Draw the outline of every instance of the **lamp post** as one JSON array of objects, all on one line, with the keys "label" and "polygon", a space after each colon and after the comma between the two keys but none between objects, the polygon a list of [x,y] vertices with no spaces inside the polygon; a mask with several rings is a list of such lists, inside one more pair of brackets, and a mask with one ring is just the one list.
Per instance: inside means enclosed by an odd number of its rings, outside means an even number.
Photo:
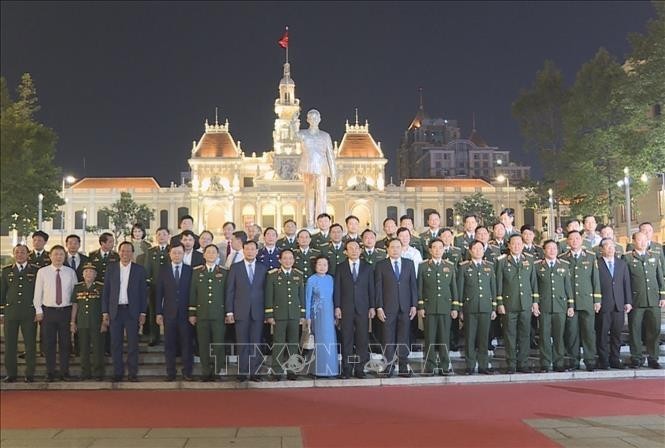
[{"label": "lamp post", "polygon": [[548,191],[549,195],[549,200],[548,198],[549,206],[549,213],[548,234],[550,239],[554,239],[555,228],[554,215],[554,206],[553,189],[550,188]]},{"label": "lamp post", "polygon": [[41,192],[38,195],[38,230],[42,230],[42,224],[43,218],[42,220],[43,212],[43,202],[44,196]]},{"label": "lamp post", "polygon": [[84,208],[82,216],[83,225],[82,236],[82,248],[83,252],[87,254],[86,245],[86,236],[87,216],[87,210],[88,209]]},{"label": "lamp post", "polygon": [[507,195],[506,202],[506,206],[510,208],[510,198],[509,193],[510,195],[509,188],[509,178],[503,174],[499,174],[501,175],[497,176],[496,180],[501,183],[506,182],[506,197]]},{"label": "lamp post", "polygon": [[61,239],[64,244],[64,235],[66,231],[66,207],[68,202],[68,198],[66,196],[66,185],[70,185],[74,183],[77,179],[71,175],[62,177],[62,197],[64,201],[64,205],[62,206],[61,213]]},{"label": "lamp post", "polygon": [[[625,166],[624,170],[624,179],[617,181],[617,186],[625,188],[625,216],[626,222],[627,238],[630,239],[631,235],[632,218],[631,207],[631,196],[630,189],[631,179],[629,175],[629,168]],[[648,177],[646,173],[645,173],[640,176],[640,180],[644,183],[648,182]]]}]

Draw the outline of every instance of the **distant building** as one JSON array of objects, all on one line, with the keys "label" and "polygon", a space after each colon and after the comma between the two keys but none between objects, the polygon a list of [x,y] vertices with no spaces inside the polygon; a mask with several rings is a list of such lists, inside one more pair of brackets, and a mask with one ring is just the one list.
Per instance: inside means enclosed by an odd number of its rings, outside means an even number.
[{"label": "distant building", "polygon": [[479,178],[496,183],[496,178],[502,175],[513,181],[528,179],[530,175],[530,166],[523,166],[510,161],[510,152],[487,144],[475,128],[475,118],[471,135],[467,138],[461,138],[461,133],[456,120],[448,120],[441,118],[429,118],[425,113],[421,98],[421,102],[415,117],[404,134],[398,153],[398,174],[400,179],[419,178]]}]

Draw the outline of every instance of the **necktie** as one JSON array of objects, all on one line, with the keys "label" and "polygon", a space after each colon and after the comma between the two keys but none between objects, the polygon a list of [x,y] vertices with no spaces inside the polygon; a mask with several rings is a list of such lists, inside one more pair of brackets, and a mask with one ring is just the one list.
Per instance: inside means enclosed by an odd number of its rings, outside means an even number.
[{"label": "necktie", "polygon": [[105,253],[102,258],[104,262],[106,262],[108,257],[108,253]]},{"label": "necktie", "polygon": [[71,256],[70,265],[70,267],[74,270],[76,270],[76,261],[74,256]]},{"label": "necktie", "polygon": [[398,279],[399,281],[400,273],[399,263],[400,262],[396,261],[394,263],[394,272],[396,279]]},{"label": "necktie", "polygon": [[60,269],[56,269],[56,305],[61,305],[62,303],[62,283],[60,275]]},{"label": "necktie", "polygon": [[249,279],[251,285],[253,283],[254,273],[254,264],[252,263],[250,263],[248,267]]},{"label": "necktie", "polygon": [[21,274],[23,270],[23,265],[18,265],[18,273]]},{"label": "necktie", "polygon": [[614,271],[614,265],[613,261],[609,261],[608,265],[611,276],[613,277]]},{"label": "necktie", "polygon": [[357,280],[358,274],[357,267],[357,263],[355,262],[351,264],[353,265],[352,273],[354,282],[355,281]]},{"label": "necktie", "polygon": [[554,267],[555,263],[554,261],[550,261],[549,264],[550,269],[552,269]]},{"label": "necktie", "polygon": [[231,243],[229,240],[227,243],[226,256],[228,257],[230,255],[231,249]]},{"label": "necktie", "polygon": [[213,268],[209,268],[208,270],[208,274],[209,272],[210,274],[213,272]]},{"label": "necktie", "polygon": [[237,259],[239,252],[235,252],[232,262],[232,264],[236,262],[237,260]]},{"label": "necktie", "polygon": [[175,269],[174,277],[176,284],[179,284],[180,278],[180,266],[178,265],[177,266],[176,264]]}]

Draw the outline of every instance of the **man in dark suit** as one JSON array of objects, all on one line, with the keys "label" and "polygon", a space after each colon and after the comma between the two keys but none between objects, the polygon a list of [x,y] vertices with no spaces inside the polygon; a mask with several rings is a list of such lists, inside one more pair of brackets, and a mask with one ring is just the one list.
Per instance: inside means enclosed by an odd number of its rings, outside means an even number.
[{"label": "man in dark suit", "polygon": [[192,268],[183,263],[184,248],[181,243],[170,247],[169,252],[170,262],[162,266],[157,278],[156,293],[156,321],[158,325],[164,327],[165,351],[165,357],[167,374],[166,381],[174,381],[176,376],[176,349],[177,341],[180,340],[181,356],[183,367],[182,373],[185,381],[192,381],[193,358],[192,353],[192,329],[188,319],[189,294],[192,276]]},{"label": "man in dark suit", "polygon": [[[193,268],[205,264],[202,253],[198,251],[196,236],[192,231],[188,230],[181,231],[179,242],[178,244],[182,244],[184,250],[183,263]],[[170,247],[174,247],[172,243]]]},{"label": "man in dark suit", "polygon": [[388,244],[388,258],[379,262],[375,266],[375,301],[377,317],[383,322],[382,341],[384,353],[389,366],[385,370],[386,376],[391,376],[394,370],[394,360],[397,344],[397,356],[399,360],[399,376],[410,376],[407,363],[410,322],[416,315],[417,295],[417,285],[415,268],[413,261],[401,257],[402,247],[399,239],[393,239]]},{"label": "man in dark suit", "polygon": [[194,250],[196,250],[200,247],[198,235],[193,233],[193,217],[189,215],[185,215],[180,218],[178,227],[182,232],[173,236],[170,241],[169,245],[171,246],[176,245],[181,242],[181,238],[186,230],[187,231],[192,232],[195,241],[194,244]]},{"label": "man in dark suit", "polygon": [[79,251],[81,243],[79,235],[74,234],[66,236],[65,243],[67,251],[65,263],[66,265],[75,270],[79,282],[83,281],[82,266],[88,261],[88,257]]},{"label": "man in dark suit", "polygon": [[133,382],[138,381],[138,335],[139,327],[145,323],[147,307],[147,286],[145,269],[141,265],[131,262],[134,250],[132,243],[127,241],[120,243],[119,250],[120,261],[109,264],[105,275],[102,301],[103,325],[111,330],[111,349],[114,370],[113,381],[121,382],[124,374],[123,349],[123,337],[126,330],[127,334],[128,350],[127,360],[129,380]]},{"label": "man in dark suit", "polygon": [[342,358],[342,369],[341,378],[346,379],[350,378],[352,367],[357,378],[365,378],[364,367],[369,360],[369,319],[374,318],[375,314],[374,298],[375,294],[374,273],[371,265],[360,259],[361,248],[356,240],[348,240],[345,244],[345,252],[348,259],[337,265],[335,278],[334,295],[335,318],[341,320]]},{"label": "man in dark suit", "polygon": [[258,350],[261,339],[265,314],[265,287],[267,268],[262,264],[256,261],[258,246],[254,240],[248,240],[243,245],[244,260],[231,265],[227,281],[225,302],[226,314],[229,323],[235,324],[236,343],[240,345],[238,352],[239,362],[238,381],[246,381],[248,374],[252,381],[261,381],[258,372],[261,366],[260,351]]},{"label": "man in dark suit", "polygon": [[626,262],[616,257],[616,247],[612,238],[604,238],[600,244],[602,257],[598,264],[602,299],[600,311],[595,318],[595,324],[597,348],[599,359],[599,368],[606,370],[610,368],[621,369],[625,368],[620,359],[621,332],[624,322],[624,313],[629,313],[632,308],[630,275]]}]

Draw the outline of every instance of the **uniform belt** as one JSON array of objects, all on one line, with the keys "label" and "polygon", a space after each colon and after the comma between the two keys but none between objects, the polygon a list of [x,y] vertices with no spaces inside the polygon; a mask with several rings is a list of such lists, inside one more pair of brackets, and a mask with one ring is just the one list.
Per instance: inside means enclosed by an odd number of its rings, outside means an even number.
[{"label": "uniform belt", "polygon": [[126,307],[130,307],[129,306],[128,304],[118,304],[118,308]]},{"label": "uniform belt", "polygon": [[68,306],[56,307],[44,306],[42,307],[51,310],[64,310],[71,309],[72,307],[72,305],[66,305]]}]

